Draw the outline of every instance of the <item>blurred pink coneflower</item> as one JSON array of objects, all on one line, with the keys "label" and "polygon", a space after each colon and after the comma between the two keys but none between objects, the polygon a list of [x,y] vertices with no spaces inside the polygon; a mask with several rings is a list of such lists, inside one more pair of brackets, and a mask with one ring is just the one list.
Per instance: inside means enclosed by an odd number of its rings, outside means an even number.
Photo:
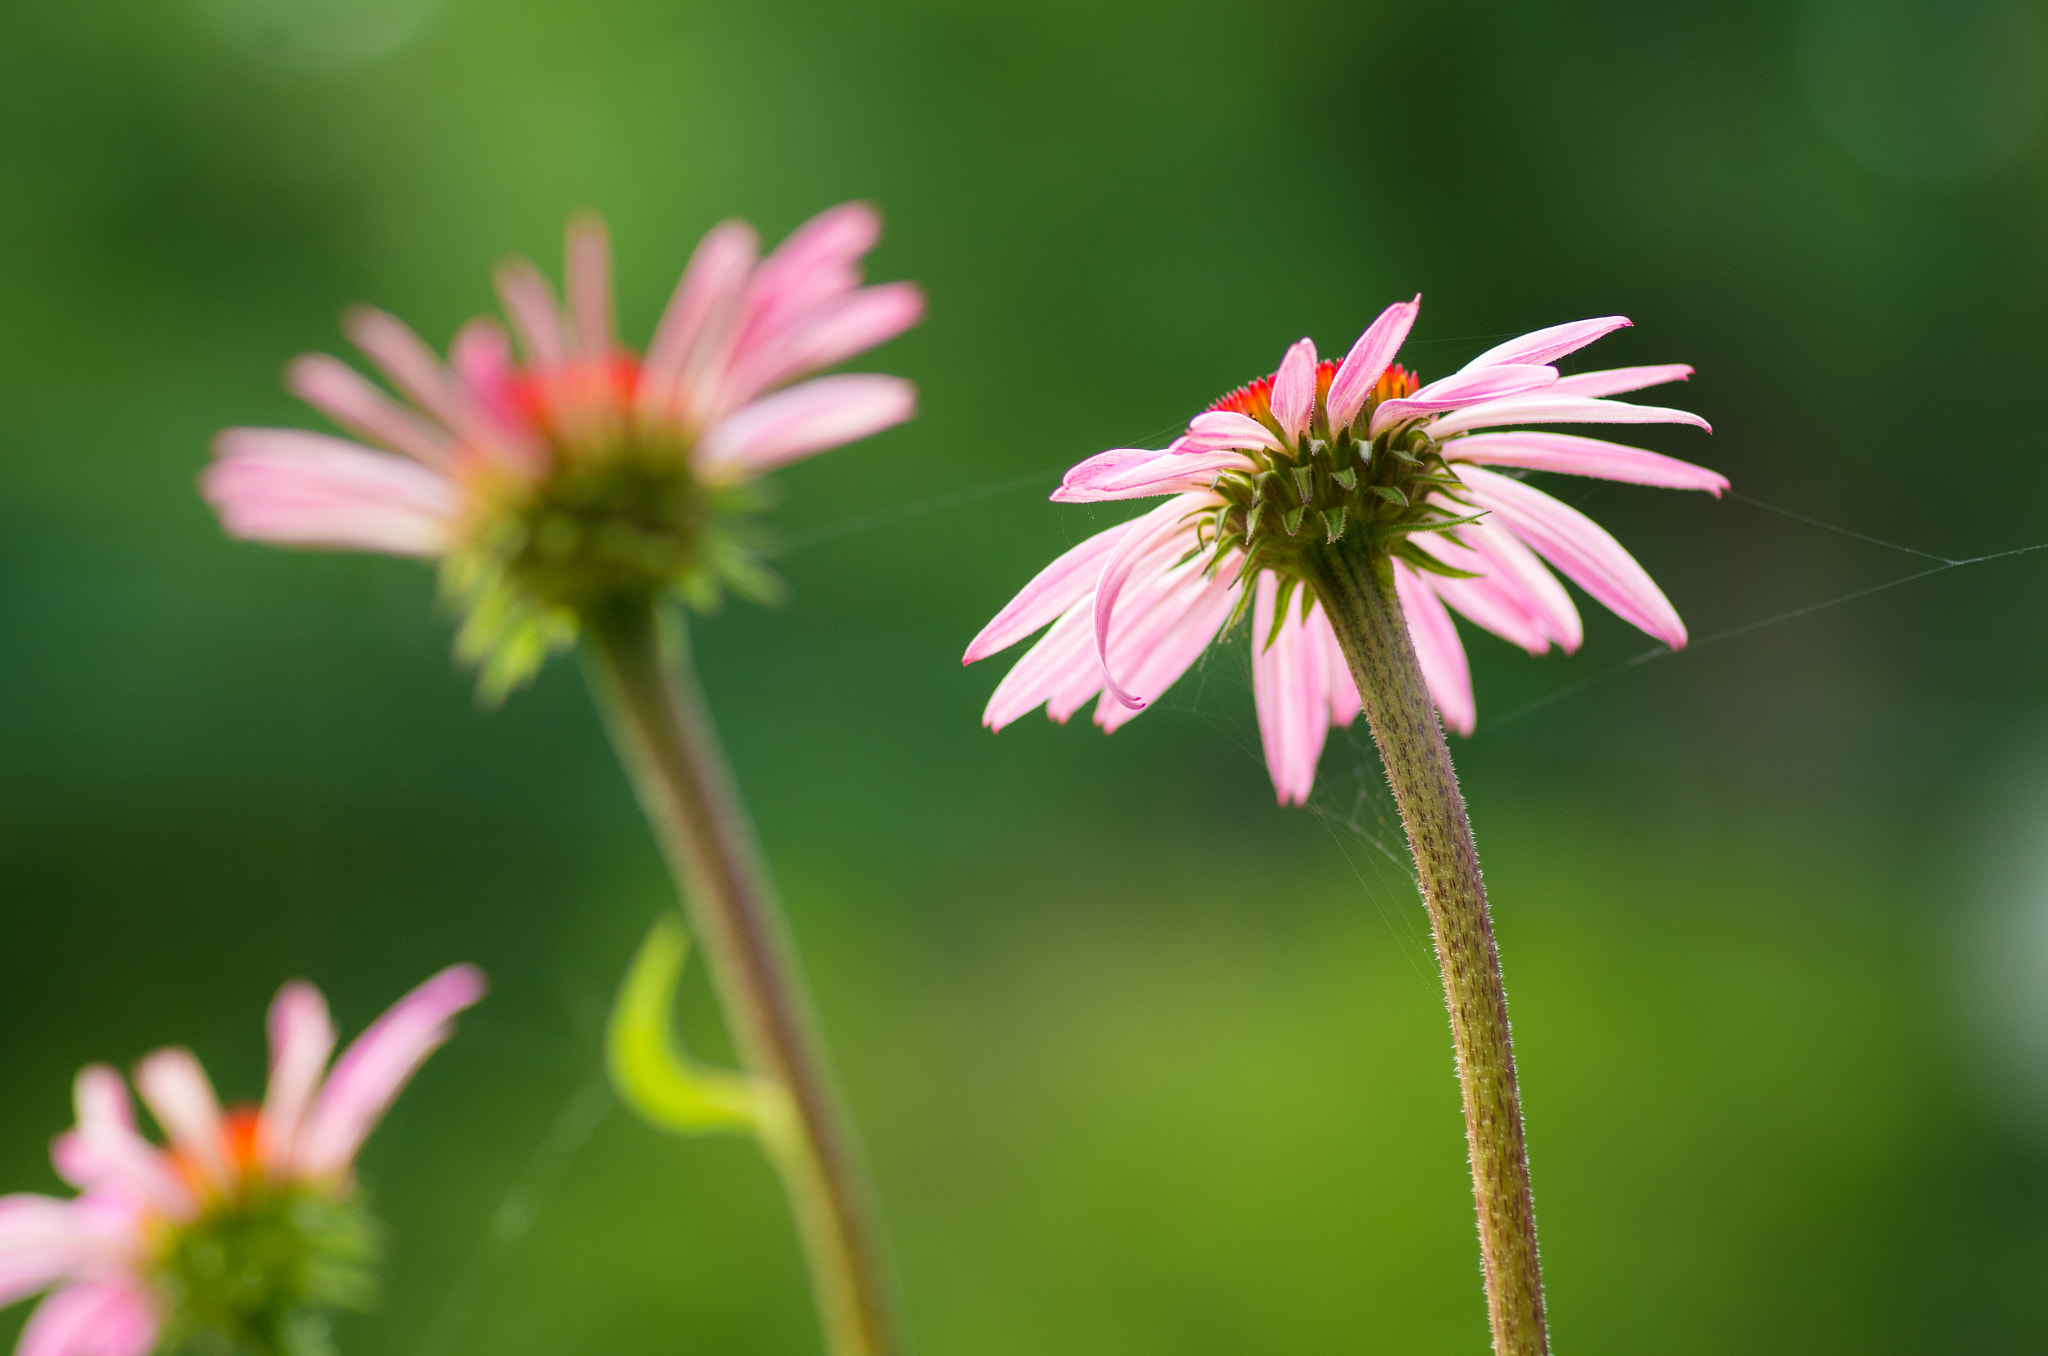
[{"label": "blurred pink coneflower", "polygon": [[223,1110],[203,1069],[189,1051],[175,1047],[150,1054],[135,1070],[135,1085],[169,1142],[159,1147],[139,1131],[125,1083],[114,1069],[97,1064],[80,1071],[75,1088],[77,1124],[52,1144],[55,1168],[82,1193],[70,1200],[25,1193],[0,1197],[0,1303],[55,1287],[24,1327],[16,1356],[134,1356],[195,1340],[205,1348],[313,1355],[326,1349],[325,1311],[358,1306],[368,1297],[375,1231],[354,1190],[352,1164],[361,1144],[424,1060],[450,1036],[453,1016],[482,997],[482,973],[458,965],[435,975],[396,1003],[327,1068],[336,1038],[323,997],[312,985],[295,980],[280,991],[269,1012],[270,1075],[263,1104]]},{"label": "blurred pink coneflower", "polygon": [[1680,422],[1709,427],[1697,414],[1605,398],[1691,375],[1688,365],[1634,367],[1561,376],[1552,362],[1631,322],[1612,316],[1542,329],[1487,350],[1457,372],[1426,385],[1393,361],[1418,313],[1420,297],[1385,310],[1339,363],[1319,360],[1309,338],[1290,346],[1278,371],[1219,398],[1165,449],[1112,449],[1073,466],[1052,499],[1072,503],[1171,495],[1148,514],[1093,535],[1051,563],[972,641],[964,663],[989,656],[1052,624],[995,689],[983,721],[998,730],[1041,704],[1060,723],[1098,694],[1094,722],[1112,732],[1165,692],[1233,619],[1251,612],[1254,698],[1268,768],[1281,803],[1305,803],[1330,724],[1349,726],[1361,710],[1359,692],[1321,604],[1309,587],[1304,554],[1362,533],[1364,551],[1387,561],[1427,687],[1446,726],[1470,735],[1477,715],[1466,657],[1451,611],[1535,654],[1582,643],[1581,618],[1547,562],[1628,622],[1676,649],[1686,644],[1685,626],[1658,586],[1613,537],[1583,514],[1517,478],[1511,471],[1547,471],[1719,494],[1729,483],[1717,473],[1656,453],[1566,433],[1496,430],[1509,425]]}]

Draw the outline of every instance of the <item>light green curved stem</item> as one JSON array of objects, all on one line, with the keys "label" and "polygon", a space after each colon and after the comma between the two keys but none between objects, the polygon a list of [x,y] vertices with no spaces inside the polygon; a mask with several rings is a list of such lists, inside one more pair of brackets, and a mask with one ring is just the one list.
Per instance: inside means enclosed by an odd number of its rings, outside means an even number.
[{"label": "light green curved stem", "polygon": [[1444,980],[1462,1093],[1494,1349],[1501,1356],[1543,1356],[1548,1350],[1534,1214],[1505,996],[1496,945],[1468,818],[1435,708],[1427,691],[1391,579],[1380,577],[1371,560],[1339,548],[1317,559],[1310,583],[1326,611],[1354,677],[1409,839]]},{"label": "light green curved stem", "polygon": [[857,1144],[832,1087],[827,1059],[768,875],[678,633],[665,638],[654,602],[628,602],[584,618],[592,683],[611,734],[685,901],[692,931],[704,944],[715,989],[743,1063],[762,1083],[772,1113],[761,1138],[784,1184],[806,1255],[830,1356],[892,1356],[897,1351],[892,1299]]}]

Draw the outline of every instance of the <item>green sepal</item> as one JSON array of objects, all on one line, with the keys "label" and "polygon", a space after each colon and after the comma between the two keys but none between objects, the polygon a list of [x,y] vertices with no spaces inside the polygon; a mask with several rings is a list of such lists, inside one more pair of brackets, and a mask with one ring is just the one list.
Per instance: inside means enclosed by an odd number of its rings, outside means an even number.
[{"label": "green sepal", "polygon": [[1300,585],[1299,581],[1290,575],[1280,575],[1278,593],[1269,632],[1260,646],[1261,650],[1269,649],[1276,640],[1287,615],[1289,605]]},{"label": "green sepal", "polygon": [[1384,500],[1402,507],[1408,507],[1410,502],[1407,496],[1397,487],[1386,485],[1372,485],[1371,491]]},{"label": "green sepal", "polygon": [[1313,500],[1315,488],[1313,467],[1297,464],[1291,470],[1300,498],[1305,502]]},{"label": "green sepal", "polygon": [[1287,534],[1291,537],[1298,534],[1301,524],[1306,512],[1306,505],[1294,507],[1283,515],[1282,521]]},{"label": "green sepal", "polygon": [[1489,515],[1484,512],[1467,516],[1387,525],[1381,529],[1385,533],[1402,535],[1420,532],[1442,531],[1480,521]]},{"label": "green sepal", "polygon": [[1349,491],[1355,488],[1357,481],[1357,471],[1349,466],[1343,469],[1336,470],[1331,473],[1331,479],[1344,490]]},{"label": "green sepal", "polygon": [[1327,542],[1334,543],[1338,541],[1345,535],[1346,508],[1341,505],[1334,508],[1322,510],[1321,514],[1327,533]]},{"label": "green sepal", "polygon": [[1463,570],[1448,564],[1432,554],[1415,545],[1410,538],[1404,537],[1389,545],[1389,552],[1419,570],[1452,579],[1471,579],[1484,577],[1481,573]]},{"label": "green sepal", "polygon": [[671,1008],[689,948],[689,935],[680,920],[666,914],[657,920],[632,962],[615,1001],[607,1031],[606,1058],[612,1084],[621,1101],[648,1122],[672,1133],[690,1135],[726,1132],[765,1133],[764,1084],[746,1075],[699,1065],[672,1037]]}]

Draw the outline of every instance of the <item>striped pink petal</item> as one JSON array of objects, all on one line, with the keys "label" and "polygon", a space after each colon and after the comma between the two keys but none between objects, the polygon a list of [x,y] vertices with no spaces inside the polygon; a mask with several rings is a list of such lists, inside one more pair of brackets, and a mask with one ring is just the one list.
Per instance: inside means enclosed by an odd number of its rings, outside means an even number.
[{"label": "striped pink petal", "polygon": [[283,429],[229,429],[216,439],[216,461],[202,474],[202,490],[231,536],[294,545],[338,547],[410,555],[434,555],[446,549],[451,524],[459,508],[459,494],[449,480],[418,463],[323,435]]},{"label": "striped pink petal", "polygon": [[1261,570],[1255,583],[1252,638],[1254,698],[1265,758],[1279,802],[1283,805],[1304,805],[1310,793],[1330,720],[1327,656],[1302,621],[1299,595],[1290,598],[1287,614],[1275,635],[1274,622],[1279,580],[1272,571]]},{"label": "striped pink petal", "polygon": [[1674,609],[1645,571],[1607,532],[1578,511],[1519,481],[1479,467],[1460,467],[1460,477],[1474,503],[1496,514],[1506,526],[1596,599],[1625,620],[1678,650],[1686,643],[1686,630]]},{"label": "striped pink petal", "polygon": [[1476,726],[1476,708],[1466,655],[1448,611],[1427,582],[1402,561],[1393,563],[1396,588],[1423,678],[1446,728],[1468,737]]},{"label": "striped pink petal", "polygon": [[1308,432],[1315,408],[1318,358],[1312,339],[1304,338],[1289,347],[1276,374],[1270,393],[1270,410],[1288,441],[1298,440]]},{"label": "striped pink petal", "polygon": [[710,409],[715,415],[749,401],[763,391],[852,357],[909,329],[922,318],[925,302],[921,289],[911,283],[890,283],[862,289],[817,309],[749,350],[735,352],[728,373],[717,382]]},{"label": "striped pink petal", "polygon": [[1632,324],[1626,317],[1610,316],[1557,325],[1523,335],[1486,351],[1466,365],[1465,371],[1503,364],[1548,364],[1595,341],[1609,333]]},{"label": "striped pink petal", "polygon": [[345,1173],[372,1128],[425,1059],[452,1035],[452,1017],[481,999],[486,985],[482,973],[470,965],[457,965],[436,974],[401,999],[357,1038],[338,1060],[305,1121],[296,1149],[296,1170],[309,1177],[326,1177]]},{"label": "striped pink petal", "polygon": [[1525,610],[1567,654],[1576,652],[1583,640],[1583,624],[1568,592],[1537,556],[1519,537],[1490,518],[1455,529],[1460,539],[1487,563],[1487,573],[1504,587],[1512,588]]},{"label": "striped pink petal", "polygon": [[1526,365],[1499,365],[1457,373],[1421,388],[1413,396],[1386,400],[1375,409],[1368,429],[1373,437],[1405,420],[1466,407],[1538,390],[1555,382],[1559,378],[1554,367]]},{"label": "striped pink petal", "polygon": [[[1089,502],[1096,487],[1122,471],[1150,461],[1165,454],[1159,449],[1114,448],[1091,456],[1076,464],[1064,474],[1061,484],[1049,497],[1053,502]],[[1177,450],[1181,444],[1177,441],[1168,451]]]},{"label": "striped pink petal", "polygon": [[221,1110],[211,1083],[200,1064],[188,1049],[174,1047],[155,1052],[141,1062],[135,1072],[136,1088],[177,1152],[217,1188],[225,1190],[236,1182],[236,1169],[227,1157]]},{"label": "striped pink petal", "polygon": [[1270,429],[1258,421],[1236,411],[1208,411],[1194,417],[1190,422],[1188,432],[1180,442],[1188,452],[1259,448],[1280,452],[1288,450]]},{"label": "striped pink petal", "polygon": [[562,366],[570,356],[571,342],[554,291],[545,276],[528,260],[516,258],[502,262],[494,272],[494,280],[504,310],[532,365],[544,369]]},{"label": "striped pink petal", "polygon": [[1620,368],[1564,376],[1546,392],[1553,395],[1572,395],[1598,398],[1620,394],[1659,384],[1688,379],[1695,369],[1688,364],[1665,364]]},{"label": "striped pink petal", "polygon": [[436,468],[446,465],[451,451],[446,433],[393,403],[385,395],[353,369],[329,355],[315,354],[296,359],[287,370],[287,387],[346,429]]},{"label": "striped pink petal", "polygon": [[1465,436],[1444,444],[1443,452],[1448,461],[1526,468],[1676,489],[1705,490],[1717,496],[1730,485],[1726,477],[1696,465],[1656,453],[1574,435],[1519,431]]},{"label": "striped pink petal", "polygon": [[[1198,507],[1214,501],[1212,496],[1181,495],[1166,501],[1134,523],[1107,560],[1095,593],[1094,616],[1097,651],[1105,667],[1104,682],[1109,691],[1126,704],[1138,708],[1145,704],[1119,685],[1115,674],[1108,669],[1111,625],[1119,596],[1140,566],[1154,560],[1153,575],[1159,572],[1156,561],[1166,547],[1177,549],[1188,528],[1183,520]],[[1189,502],[1198,498],[1206,502],[1201,505]]]},{"label": "striped pink petal", "polygon": [[1420,547],[1452,567],[1472,573],[1476,578],[1460,578],[1430,574],[1426,582],[1449,607],[1483,628],[1535,655],[1545,654],[1551,645],[1545,622],[1528,608],[1513,576],[1499,578],[1489,573],[1487,561],[1470,549],[1439,534],[1418,534],[1415,540]]},{"label": "striped pink petal", "polygon": [[1101,664],[1093,645],[1092,610],[1084,599],[1058,618],[1050,630],[1017,661],[992,694],[983,716],[983,724],[996,732],[1045,703],[1054,693],[1079,680],[1092,678],[1094,686],[1081,700],[1101,687]]},{"label": "striped pink petal", "polygon": [[706,368],[733,325],[758,252],[758,240],[752,228],[742,221],[730,220],[713,227],[696,249],[665,311],[646,354],[642,375],[642,408],[645,413],[670,413],[677,386],[691,371]]},{"label": "striped pink petal", "polygon": [[117,1275],[74,1283],[52,1294],[38,1306],[24,1326],[14,1356],[147,1356],[156,1344],[159,1324],[155,1301],[145,1285],[133,1277]]},{"label": "striped pink petal", "polygon": [[82,1190],[114,1193],[145,1205],[170,1218],[188,1218],[197,1208],[189,1188],[170,1167],[163,1153],[139,1134],[125,1082],[116,1071],[98,1064],[82,1069],[73,1086],[77,1126],[55,1139],[51,1157],[61,1177]]},{"label": "striped pink petal", "polygon": [[309,983],[293,980],[281,989],[269,1010],[270,1071],[261,1122],[264,1131],[260,1148],[266,1169],[276,1176],[291,1171],[296,1140],[335,1045],[336,1036],[324,997]]},{"label": "striped pink petal", "polygon": [[408,399],[445,427],[460,434],[473,416],[453,380],[433,350],[399,319],[373,307],[353,307],[343,318],[343,330]]},{"label": "striped pink petal", "polygon": [[1327,676],[1326,681],[1330,702],[1330,720],[1336,725],[1348,728],[1354,723],[1362,708],[1362,702],[1345,656],[1325,613],[1319,601],[1311,611],[1307,626],[1322,651]]},{"label": "striped pink petal", "polygon": [[1420,293],[1410,302],[1391,305],[1361,334],[1333,378],[1325,403],[1328,420],[1332,432],[1353,422],[1407,337],[1419,313]]},{"label": "striped pink petal", "polygon": [[1098,502],[1208,490],[1223,472],[1256,470],[1256,463],[1239,451],[1223,450],[1195,453],[1171,451],[1151,454],[1148,460],[1133,462],[1105,462],[1085,473],[1077,466],[1051,498],[1056,502]]},{"label": "striped pink petal", "polygon": [[825,210],[790,234],[755,271],[735,339],[736,353],[769,339],[785,326],[795,323],[818,307],[860,286],[859,261],[881,237],[881,219],[868,203],[852,202]]},{"label": "striped pink petal", "polygon": [[1122,523],[1092,536],[1065,552],[1033,578],[974,639],[963,656],[962,664],[971,664],[1009,647],[1075,607],[1095,588],[1102,567],[1131,523]]},{"label": "striped pink petal", "polygon": [[574,217],[568,226],[565,253],[565,282],[576,353],[587,358],[603,358],[615,349],[611,297],[611,269],[608,231],[602,219],[591,214]]},{"label": "striped pink petal", "polygon": [[1555,396],[1545,391],[1468,406],[1433,420],[1429,432],[1439,439],[1467,430],[1517,424],[1590,423],[1688,423],[1711,432],[1708,423],[1698,415],[1679,410],[1576,396]]},{"label": "striped pink petal", "polygon": [[[1237,560],[1211,574],[1205,573],[1205,561],[1197,559],[1177,566],[1169,587],[1150,608],[1144,621],[1120,628],[1112,647],[1111,663],[1123,677],[1128,690],[1149,705],[1164,695],[1208,647],[1237,605]],[[1141,712],[1105,694],[1098,703],[1094,721],[1106,733],[1113,733]]]},{"label": "striped pink petal", "polygon": [[909,382],[892,376],[856,374],[822,377],[759,399],[721,420],[706,433],[693,454],[700,469],[710,477],[759,474],[801,458],[863,438],[909,419],[915,411],[916,393]]}]

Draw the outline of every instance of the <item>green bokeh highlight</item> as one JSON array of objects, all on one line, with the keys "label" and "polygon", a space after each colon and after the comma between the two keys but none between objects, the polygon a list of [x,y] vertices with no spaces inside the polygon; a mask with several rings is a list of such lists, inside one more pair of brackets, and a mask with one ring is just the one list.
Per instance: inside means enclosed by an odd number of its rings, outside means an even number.
[{"label": "green bokeh highlight", "polygon": [[[1394,864],[1369,748],[1334,739],[1311,812],[1278,811],[1259,765],[1241,642],[1114,739],[1032,718],[994,738],[976,720],[1004,661],[961,670],[966,639],[1053,552],[1122,513],[1043,502],[1058,468],[1106,446],[1154,441],[1307,332],[1338,352],[1387,301],[1425,293],[1412,355],[1426,378],[1525,328],[1619,310],[1638,321],[1587,359],[1698,365],[1679,397],[1717,430],[1649,429],[1639,441],[1729,473],[1741,493],[1957,558],[2047,538],[2037,392],[2048,355],[2048,162],[2038,137],[2001,163],[1940,184],[1889,179],[1838,143],[1802,85],[1798,6],[881,4],[445,3],[386,55],[322,70],[235,4],[22,0],[0,13],[0,897],[0,1186],[56,1190],[45,1156],[79,1065],[190,1043],[231,1098],[260,1092],[262,1006],[292,974],[321,983],[349,1031],[449,961],[483,964],[494,986],[369,1145],[361,1173],[389,1239],[382,1307],[338,1329],[356,1356],[518,1351],[808,1353],[816,1342],[790,1228],[758,1148],[740,1138],[677,1142],[615,1110],[586,1130],[608,1002],[669,887],[570,662],[481,713],[425,567],[228,544],[193,491],[210,435],[226,423],[317,423],[277,382],[291,354],[342,347],[333,318],[355,300],[389,307],[438,344],[490,303],[488,267],[515,249],[553,269],[568,214],[602,210],[618,244],[623,332],[646,335],[695,239],[726,214],[779,235],[822,206],[859,195],[889,216],[872,272],[926,284],[930,319],[862,365],[918,381],[918,421],[778,476],[788,608],[733,606],[694,630],[700,670],[787,897],[893,1223],[917,1349],[961,1355],[1482,1351],[1484,1335],[1454,1077],[1420,909]],[[1578,1353],[2029,1351],[2048,1261],[2048,1135],[2024,1114],[2029,1067],[1972,1026],[1989,880],[2042,829],[1999,804],[2042,780],[2048,553],[1962,569],[1623,671],[1649,643],[1589,605],[1584,653],[1538,660],[1472,635],[1480,731],[1456,748],[1500,919],[1558,1347]],[[1734,502],[1612,485],[1556,486],[1636,551],[1703,639],[1930,564]],[[683,994],[688,1048],[726,1058],[700,977]]]}]

